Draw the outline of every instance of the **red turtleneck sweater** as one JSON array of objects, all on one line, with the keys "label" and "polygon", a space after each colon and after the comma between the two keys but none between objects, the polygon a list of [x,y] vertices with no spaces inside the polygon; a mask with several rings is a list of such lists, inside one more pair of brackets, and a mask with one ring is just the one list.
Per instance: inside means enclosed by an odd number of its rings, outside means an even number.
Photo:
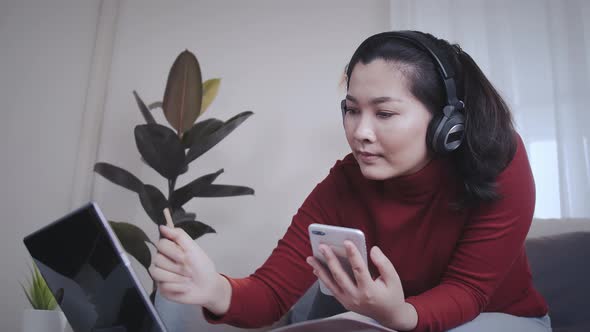
[{"label": "red turtleneck sweater", "polygon": [[[517,149],[513,160],[497,179],[501,200],[458,212],[449,206],[457,200],[461,184],[453,174],[449,161],[445,159],[433,160],[416,174],[383,181],[365,179],[351,154],[337,162],[325,179],[317,185],[298,211],[286,233],[265,263],[249,277],[240,279],[228,278],[232,287],[231,305],[224,317],[215,317],[205,310],[206,318],[212,323],[225,323],[242,327],[257,327],[270,324],[284,315],[316,279],[305,259],[312,255],[307,229],[311,222],[357,228],[365,233],[368,248],[377,245],[392,262],[400,277],[407,301],[414,306],[418,314],[418,324],[415,331],[442,331],[455,327],[475,318],[481,312],[498,312],[530,317],[546,315],[548,309],[544,299],[533,287],[530,270],[524,248],[524,241],[532,220],[535,197],[533,177],[522,141],[518,136]],[[376,272],[375,267],[370,263],[371,273]]]}]

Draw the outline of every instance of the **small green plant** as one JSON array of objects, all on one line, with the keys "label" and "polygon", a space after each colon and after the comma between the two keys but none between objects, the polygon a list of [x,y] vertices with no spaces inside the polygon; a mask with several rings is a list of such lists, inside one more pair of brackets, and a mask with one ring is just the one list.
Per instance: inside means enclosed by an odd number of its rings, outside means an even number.
[{"label": "small green plant", "polygon": [[40,310],[54,310],[57,308],[58,302],[49,288],[46,282],[40,273],[36,265],[33,264],[33,268],[31,271],[31,279],[29,282],[27,287],[21,283],[21,286],[31,305],[33,309]]}]

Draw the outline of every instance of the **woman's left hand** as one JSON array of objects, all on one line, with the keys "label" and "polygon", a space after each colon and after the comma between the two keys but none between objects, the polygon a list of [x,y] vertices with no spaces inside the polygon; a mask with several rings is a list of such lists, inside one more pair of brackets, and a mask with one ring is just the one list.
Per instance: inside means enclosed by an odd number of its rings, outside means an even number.
[{"label": "woman's left hand", "polygon": [[392,263],[377,246],[373,247],[370,253],[370,258],[379,271],[380,275],[377,279],[373,280],[367,266],[355,245],[350,241],[345,241],[344,245],[348,259],[352,267],[355,280],[351,280],[350,276],[344,270],[333,250],[325,244],[321,244],[319,248],[326,260],[327,270],[315,257],[308,257],[307,262],[314,268],[314,273],[332,293],[341,304],[348,310],[373,318],[383,325],[397,330],[409,330],[414,329],[417,323],[417,314],[413,306],[405,302],[404,294],[400,279]]}]

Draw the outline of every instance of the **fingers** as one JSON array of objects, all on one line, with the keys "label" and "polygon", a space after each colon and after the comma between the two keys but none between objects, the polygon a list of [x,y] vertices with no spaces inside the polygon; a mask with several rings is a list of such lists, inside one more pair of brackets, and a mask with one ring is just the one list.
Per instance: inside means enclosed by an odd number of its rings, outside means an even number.
[{"label": "fingers", "polygon": [[162,282],[157,285],[158,286],[161,292],[164,293],[169,296],[174,297],[182,294],[187,292],[191,286],[184,283],[183,283]]},{"label": "fingers", "polygon": [[175,263],[175,262],[160,253],[157,253],[154,258],[153,262],[153,266],[157,267],[164,270],[187,277],[189,277],[185,271],[183,265]]},{"label": "fingers", "polygon": [[308,264],[312,266],[314,275],[316,275],[324,284],[328,288],[332,294],[338,298],[342,294],[342,290],[336,283],[333,279],[332,275],[328,269],[316,258],[309,256],[306,260]]},{"label": "fingers", "polygon": [[152,265],[149,269],[150,274],[156,282],[171,283],[182,283],[189,282],[190,278],[182,275],[165,270],[156,266]]},{"label": "fingers", "polygon": [[188,277],[191,264],[190,259],[192,257],[201,257],[203,253],[200,248],[188,235],[185,231],[179,228],[171,228],[164,226],[160,226],[161,233],[163,237],[158,242],[156,246],[157,250],[156,256],[154,260],[154,265],[164,270]]},{"label": "fingers", "polygon": [[324,256],[327,265],[331,273],[332,277],[338,286],[350,294],[355,294],[356,287],[351,279],[349,275],[344,269],[338,257],[330,247],[321,243],[320,247],[320,251]]},{"label": "fingers", "polygon": [[392,263],[376,245],[371,250],[370,255],[372,260],[374,264],[378,269],[380,273],[381,277],[387,285],[397,284],[401,283],[399,276]]},{"label": "fingers", "polygon": [[163,238],[158,241],[157,246],[157,250],[160,254],[165,256],[173,261],[177,263],[183,263],[185,259],[185,254],[181,248],[169,239]]},{"label": "fingers", "polygon": [[172,241],[182,248],[185,251],[189,251],[194,247],[195,243],[190,237],[183,229],[179,228],[171,228],[166,226],[160,225],[160,231],[163,236],[171,241]]},{"label": "fingers", "polygon": [[344,245],[348,259],[351,265],[353,273],[357,283],[358,288],[362,289],[368,287],[373,281],[367,266],[367,262],[363,258],[360,253],[357,247],[349,240],[344,241]]},{"label": "fingers", "polygon": [[157,252],[153,260],[153,265],[160,268],[168,271],[174,273],[184,275],[183,270],[183,265],[177,263],[171,259],[159,252]]}]

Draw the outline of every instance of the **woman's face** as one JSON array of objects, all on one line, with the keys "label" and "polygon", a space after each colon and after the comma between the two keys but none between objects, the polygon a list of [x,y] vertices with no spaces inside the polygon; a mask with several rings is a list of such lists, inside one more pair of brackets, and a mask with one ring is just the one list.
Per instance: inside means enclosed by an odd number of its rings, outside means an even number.
[{"label": "woman's face", "polygon": [[364,176],[369,179],[380,180],[415,173],[425,166],[430,160],[429,154],[426,144],[426,132],[432,116],[425,106],[413,96],[407,87],[406,80],[399,68],[399,64],[377,59],[368,64],[358,63],[354,67],[350,78],[346,104],[348,110],[344,117],[344,126],[347,140]]}]

